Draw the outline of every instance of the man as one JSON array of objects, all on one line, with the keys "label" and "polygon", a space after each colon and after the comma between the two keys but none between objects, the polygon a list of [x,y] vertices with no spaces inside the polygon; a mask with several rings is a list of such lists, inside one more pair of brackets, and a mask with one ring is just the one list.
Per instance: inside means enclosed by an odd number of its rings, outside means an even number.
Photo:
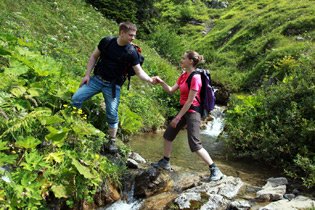
[{"label": "man", "polygon": [[[120,89],[126,78],[126,71],[128,65],[131,65],[134,72],[140,79],[152,84],[156,83],[155,79],[148,76],[141,66],[137,52],[133,47],[130,47],[132,42],[135,38],[137,30],[136,26],[132,23],[128,22],[124,22],[119,25],[119,36],[114,38],[108,37],[103,38],[90,56],[86,69],[87,68],[84,78],[83,78],[79,88],[72,98],[72,105],[80,108],[83,102],[98,93],[102,92],[105,100],[106,108],[106,118],[109,128],[108,132],[109,138],[109,151],[113,153],[117,152],[117,148],[115,144],[116,137],[118,126],[118,108],[120,100]],[[94,68],[94,76],[91,77],[91,73]]]}]

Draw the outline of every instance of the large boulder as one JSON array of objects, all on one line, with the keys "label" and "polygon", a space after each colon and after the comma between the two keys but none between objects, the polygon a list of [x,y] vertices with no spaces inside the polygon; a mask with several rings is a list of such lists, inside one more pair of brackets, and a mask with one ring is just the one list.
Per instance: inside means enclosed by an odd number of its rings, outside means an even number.
[{"label": "large boulder", "polygon": [[135,179],[134,192],[134,196],[137,198],[145,198],[154,195],[154,194],[167,191],[173,187],[173,182],[171,178],[168,173],[169,172],[163,171],[162,171],[153,167],[148,168],[148,169],[137,175],[136,175]]}]

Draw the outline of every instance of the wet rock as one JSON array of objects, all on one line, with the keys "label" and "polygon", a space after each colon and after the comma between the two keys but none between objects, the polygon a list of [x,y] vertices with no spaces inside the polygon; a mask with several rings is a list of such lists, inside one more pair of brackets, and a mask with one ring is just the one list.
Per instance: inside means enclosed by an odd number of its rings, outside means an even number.
[{"label": "wet rock", "polygon": [[283,199],[283,196],[286,192],[286,184],[288,184],[288,183],[287,179],[283,177],[278,177],[280,178],[270,178],[268,179],[266,184],[262,187],[262,190],[261,190],[256,193],[258,202],[259,201],[275,201]]},{"label": "wet rock", "polygon": [[250,210],[251,208],[251,203],[250,205],[249,201],[243,200],[237,200],[239,201],[234,201],[230,203],[230,205],[229,210]]},{"label": "wet rock", "polygon": [[227,105],[230,97],[230,92],[224,87],[222,86],[220,87],[215,91],[216,103],[217,104],[225,106]]},{"label": "wet rock", "polygon": [[133,169],[138,169],[139,168],[138,164],[139,166],[138,162],[130,158],[128,158],[126,164],[127,167]]},{"label": "wet rock", "polygon": [[182,173],[178,174],[176,178],[172,177],[173,180],[174,178],[174,190],[178,192],[181,192],[189,188],[196,187],[201,180],[200,176],[197,175],[190,172],[191,173],[185,172],[187,173]]},{"label": "wet rock", "polygon": [[231,201],[230,200],[236,196],[243,185],[243,182],[239,178],[231,177],[225,177],[221,180],[215,182],[203,183],[199,186],[189,189],[180,194],[178,198],[176,198],[174,202],[179,206],[179,209],[191,208],[192,206],[197,204],[201,206],[201,209],[226,209],[229,205]]},{"label": "wet rock", "polygon": [[146,160],[137,153],[136,152],[132,152],[129,154],[129,158],[134,160],[139,163],[146,163]]},{"label": "wet rock", "polygon": [[295,198],[296,197],[295,194],[285,194],[283,197],[286,199],[291,200]]},{"label": "wet rock", "polygon": [[138,198],[144,198],[160,192],[166,191],[170,189],[173,185],[173,183],[170,177],[167,172],[151,167],[135,177],[135,183],[134,196]]},{"label": "wet rock", "polygon": [[169,192],[165,192],[151,197],[145,200],[140,209],[141,210],[152,210],[152,209],[156,210],[160,210],[169,209],[167,208],[166,207],[168,203],[169,203],[178,196],[176,193]]},{"label": "wet rock", "polygon": [[310,209],[314,208],[315,204],[315,201],[303,196],[297,196],[297,197],[291,200],[292,201],[286,200],[286,199],[274,202],[271,203],[264,207],[258,209],[261,210],[291,210],[306,209]]},{"label": "wet rock", "polygon": [[118,193],[118,188],[112,184],[107,184],[102,187],[101,191],[97,192],[94,197],[94,201],[97,206],[102,206],[113,203],[121,198],[119,191]]}]

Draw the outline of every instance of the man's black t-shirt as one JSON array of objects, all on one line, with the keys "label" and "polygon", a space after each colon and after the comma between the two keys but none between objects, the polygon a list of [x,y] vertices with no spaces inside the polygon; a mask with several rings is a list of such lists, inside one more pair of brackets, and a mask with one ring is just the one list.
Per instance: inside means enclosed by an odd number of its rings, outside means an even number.
[{"label": "man's black t-shirt", "polygon": [[101,53],[100,57],[96,65],[94,70],[94,74],[101,76],[105,80],[112,82],[121,86],[125,80],[126,70],[128,65],[134,66],[140,63],[137,52],[135,50],[131,50],[130,44],[123,46],[118,45],[117,38],[105,37],[99,42],[98,47]]}]

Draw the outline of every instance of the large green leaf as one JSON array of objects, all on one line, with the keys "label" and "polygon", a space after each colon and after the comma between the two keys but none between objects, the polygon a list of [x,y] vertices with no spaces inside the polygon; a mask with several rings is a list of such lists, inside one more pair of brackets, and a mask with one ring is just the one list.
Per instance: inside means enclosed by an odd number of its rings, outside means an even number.
[{"label": "large green leaf", "polygon": [[66,189],[63,185],[53,185],[51,188],[51,189],[53,192],[56,198],[67,198],[67,194]]},{"label": "large green leaf", "polygon": [[0,152],[0,167],[6,164],[14,164],[18,155],[15,154],[11,155],[7,155],[3,153]]},{"label": "large green leaf", "polygon": [[52,141],[53,145],[57,145],[55,146],[59,147],[63,146],[65,140],[67,136],[70,129],[64,128],[58,130],[52,127],[47,127],[50,132],[49,134],[45,136],[46,140],[51,141]]},{"label": "large green leaf", "polygon": [[22,86],[18,86],[13,88],[12,88],[10,92],[15,96],[17,97],[21,97],[26,91],[26,88]]},{"label": "large green leaf", "polygon": [[37,97],[40,96],[43,91],[42,89],[38,88],[30,88],[26,91],[33,97]]},{"label": "large green leaf", "polygon": [[0,141],[0,151],[6,150],[10,147],[7,147],[7,142]]},{"label": "large green leaf", "polygon": [[84,135],[97,135],[101,133],[101,131],[97,129],[92,125],[90,124],[84,123],[81,121],[77,121],[77,122],[73,124],[72,128],[76,134],[81,135],[81,136]]},{"label": "large green leaf", "polygon": [[27,73],[29,71],[29,67],[17,60],[13,59],[10,62],[10,67],[6,68],[5,69],[4,73],[6,76],[9,75],[16,77],[23,74]]},{"label": "large green leaf", "polygon": [[80,174],[84,176],[85,178],[89,179],[93,179],[94,177],[95,176],[91,173],[89,168],[84,166],[77,161],[76,159],[72,158],[72,163],[76,168]]},{"label": "large green leaf", "polygon": [[64,122],[64,119],[57,115],[52,115],[54,116],[48,116],[42,117],[39,119],[42,125],[50,125]]},{"label": "large green leaf", "polygon": [[32,136],[28,136],[25,138],[21,136],[19,137],[18,138],[18,139],[15,144],[17,147],[21,147],[23,148],[30,149],[34,148],[41,143],[41,141],[37,139]]},{"label": "large green leaf", "polygon": [[0,47],[0,55],[11,55],[11,52],[10,52],[6,49],[1,46]]},{"label": "large green leaf", "polygon": [[59,163],[63,162],[65,153],[63,152],[55,152],[53,153],[49,153],[47,157],[45,157],[45,160],[49,162],[51,161],[55,161],[55,162]]},{"label": "large green leaf", "polygon": [[25,174],[25,171],[21,180],[21,184],[24,186],[26,186],[30,185],[31,182],[35,181],[38,176],[38,174],[33,172],[34,171],[31,171],[27,172]]}]

